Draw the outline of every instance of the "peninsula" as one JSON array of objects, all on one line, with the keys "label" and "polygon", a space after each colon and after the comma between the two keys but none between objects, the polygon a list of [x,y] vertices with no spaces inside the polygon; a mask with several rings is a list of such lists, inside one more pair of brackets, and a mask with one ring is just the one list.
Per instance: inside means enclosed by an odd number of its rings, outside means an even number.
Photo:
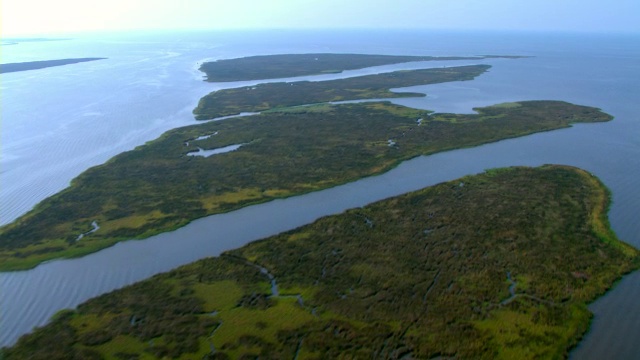
[{"label": "peninsula", "polygon": [[638,251],[618,240],[609,228],[606,214],[609,203],[608,190],[594,177],[583,170],[561,166],[497,169],[451,181],[318,220],[314,223],[225,253],[221,257],[202,260],[91,300],[74,309],[58,313],[49,324],[21,338],[14,347],[2,350],[6,359],[102,358],[263,359],[396,358],[472,358],[515,359],[563,358],[587,330],[591,315],[586,305],[607,290],[622,275],[639,267]]},{"label": "peninsula", "polygon": [[319,103],[354,100],[396,98],[403,97],[424,97],[423,93],[397,93],[389,90],[395,88],[440,83],[454,81],[462,81],[471,80],[487,71],[491,67],[487,65],[473,65],[457,67],[400,71],[334,80],[315,82],[304,81],[294,82],[267,83],[254,86],[220,90],[209,94],[202,98],[193,112],[197,120],[206,120],[248,112],[257,112],[277,108]]},{"label": "peninsula", "polygon": [[19,71],[35,70],[45,68],[65,65],[91,61],[102,60],[107,58],[72,58],[68,59],[48,60],[40,61],[36,61],[16,63],[12,63],[0,64],[0,73],[21,72]]}]

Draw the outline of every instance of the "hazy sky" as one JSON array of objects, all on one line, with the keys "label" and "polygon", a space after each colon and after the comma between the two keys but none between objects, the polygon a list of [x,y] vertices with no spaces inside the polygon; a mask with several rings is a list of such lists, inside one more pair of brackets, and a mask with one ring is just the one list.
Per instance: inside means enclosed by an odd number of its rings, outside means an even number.
[{"label": "hazy sky", "polygon": [[46,35],[64,32],[140,29],[161,29],[298,28],[402,28],[508,30],[626,32],[640,33],[640,0],[385,0],[381,1],[371,0],[1,0],[1,36],[32,35]]}]

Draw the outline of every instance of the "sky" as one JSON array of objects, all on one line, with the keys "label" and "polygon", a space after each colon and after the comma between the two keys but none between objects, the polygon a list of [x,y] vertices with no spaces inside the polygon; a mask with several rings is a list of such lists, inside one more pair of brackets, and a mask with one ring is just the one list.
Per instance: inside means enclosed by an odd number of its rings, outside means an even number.
[{"label": "sky", "polygon": [[172,29],[247,29],[346,28],[410,28],[460,30],[496,30],[598,32],[623,32],[640,33],[640,0],[391,0],[0,0],[1,14],[0,37],[34,35],[43,36],[72,32]]}]

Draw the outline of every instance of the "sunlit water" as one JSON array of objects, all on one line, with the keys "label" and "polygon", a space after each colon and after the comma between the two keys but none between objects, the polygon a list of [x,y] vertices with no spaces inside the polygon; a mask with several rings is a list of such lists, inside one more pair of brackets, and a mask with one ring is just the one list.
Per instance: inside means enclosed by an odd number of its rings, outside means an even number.
[{"label": "sunlit water", "polygon": [[[224,87],[257,83],[211,84],[203,82],[196,68],[201,60],[274,53],[333,52],[438,55],[510,54],[536,56],[526,59],[408,64],[349,72],[349,76],[397,69],[477,63],[493,64],[492,70],[473,81],[414,87],[406,90],[428,92],[427,98],[395,100],[400,104],[447,112],[471,112],[473,107],[508,101],[536,99],[558,99],[602,108],[617,118],[609,123],[584,125],[410,160],[388,173],[324,191],[246,208],[232,213],[200,219],[181,229],[145,240],[125,242],[83,258],[49,262],[29,271],[0,274],[0,344],[9,344],[36,325],[43,324],[57,310],[75,306],[86,299],[186,263],[313,221],[319,217],[493,167],[516,165],[566,164],[581,167],[599,176],[612,191],[614,200],[610,214],[611,224],[621,239],[640,247],[640,226],[636,220],[640,207],[640,124],[635,107],[640,99],[640,39],[626,36],[606,37],[440,33],[295,33],[266,32],[262,33],[234,33],[146,35],[124,41],[117,36],[14,45],[2,48],[2,63],[59,58],[101,56],[110,59],[1,76],[2,111],[0,193],[0,222],[7,223],[46,197],[66,187],[71,179],[87,168],[152,139],[171,128],[194,123],[191,111],[200,97],[210,91]],[[634,273],[590,307],[596,314],[591,331],[573,354],[575,358],[632,358],[638,353],[634,334],[640,333],[640,274]],[[303,79],[328,79],[345,76],[341,74]]]}]

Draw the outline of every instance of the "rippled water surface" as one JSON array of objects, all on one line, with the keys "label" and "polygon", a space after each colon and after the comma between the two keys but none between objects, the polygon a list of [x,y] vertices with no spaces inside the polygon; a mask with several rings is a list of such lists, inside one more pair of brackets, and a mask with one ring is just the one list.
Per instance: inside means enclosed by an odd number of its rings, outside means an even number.
[{"label": "rippled water surface", "polygon": [[[29,271],[0,273],[0,345],[10,344],[35,325],[43,324],[57,310],[75,306],[86,299],[202,257],[214,255],[250,241],[311,222],[318,217],[493,167],[516,165],[566,164],[585,168],[601,178],[612,191],[614,201],[610,214],[611,224],[621,239],[640,247],[640,224],[636,221],[640,208],[640,122],[635,108],[640,98],[640,38],[628,36],[433,33],[319,32],[266,32],[258,33],[208,33],[150,34],[133,37],[111,35],[54,42],[16,44],[2,48],[2,63],[60,58],[100,56],[110,59],[40,70],[1,75],[2,119],[0,137],[0,223],[8,223],[44,198],[66,187],[71,179],[87,168],[152,139],[171,128],[194,123],[191,111],[201,96],[218,88],[256,83],[208,84],[196,69],[201,60],[274,53],[337,52],[429,55],[466,55],[489,54],[532,55],[531,59],[419,63],[381,67],[301,79],[318,80],[410,68],[487,63],[494,66],[489,72],[472,81],[413,87],[406,90],[428,93],[428,97],[396,100],[399,104],[447,112],[471,112],[473,107],[508,101],[536,99],[558,99],[602,108],[616,117],[611,123],[584,125],[411,160],[388,173],[323,191],[255,206],[227,214],[197,220],[187,227],[142,241],[125,242],[83,258],[49,262]],[[635,273],[625,278],[615,289],[590,306],[595,315],[592,329],[573,354],[574,358],[633,358],[638,352],[634,334],[640,333],[640,275]]]}]

